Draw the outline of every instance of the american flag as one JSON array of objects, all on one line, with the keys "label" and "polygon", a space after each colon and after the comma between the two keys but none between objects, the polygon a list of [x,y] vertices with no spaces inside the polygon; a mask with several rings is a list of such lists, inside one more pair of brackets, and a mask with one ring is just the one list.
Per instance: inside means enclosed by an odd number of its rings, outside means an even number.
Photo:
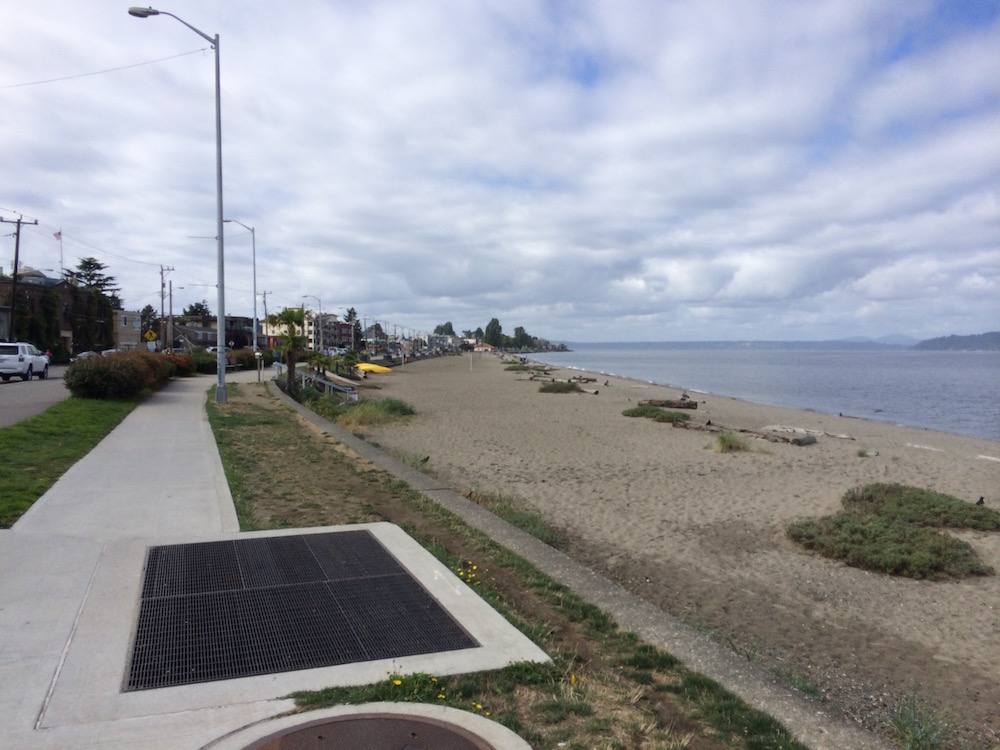
[{"label": "american flag", "polygon": [[57,232],[53,233],[54,238],[60,241],[62,240],[62,237],[61,230],[57,231]]}]

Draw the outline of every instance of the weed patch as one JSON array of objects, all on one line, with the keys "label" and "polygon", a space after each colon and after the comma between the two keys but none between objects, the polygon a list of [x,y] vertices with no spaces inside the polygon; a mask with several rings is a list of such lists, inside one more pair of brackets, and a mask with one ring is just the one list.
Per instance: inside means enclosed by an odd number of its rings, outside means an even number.
[{"label": "weed patch", "polygon": [[642,417],[651,419],[658,422],[677,424],[687,423],[690,419],[690,415],[682,412],[667,410],[651,405],[641,405],[623,411],[623,416],[630,417]]},{"label": "weed patch", "polygon": [[937,580],[994,574],[993,569],[981,562],[970,545],[938,530],[948,528],[993,531],[1000,530],[1000,513],[992,509],[973,505],[950,496],[918,488],[893,484],[873,484],[847,491],[842,501],[844,509],[833,516],[799,522],[788,527],[787,536],[807,549],[857,568],[917,579]]},{"label": "weed patch", "polygon": [[576,382],[555,381],[553,382],[545,383],[539,387],[539,392],[544,393],[553,393],[557,394],[572,393],[578,393],[583,391]]}]

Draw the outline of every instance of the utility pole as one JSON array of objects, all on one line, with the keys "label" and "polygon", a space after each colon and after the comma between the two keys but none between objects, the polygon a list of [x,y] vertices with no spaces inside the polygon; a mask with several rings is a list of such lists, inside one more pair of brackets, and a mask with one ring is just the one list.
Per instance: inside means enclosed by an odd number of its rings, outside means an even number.
[{"label": "utility pole", "polygon": [[[160,332],[160,346],[161,352],[164,347],[165,333],[165,311],[164,306],[166,293],[165,274],[176,269],[172,267],[165,267],[160,265],[161,285],[161,301]],[[172,289],[171,291],[171,308],[172,306]]]},{"label": "utility pole", "polygon": [[16,305],[16,296],[18,273],[20,232],[22,223],[37,225],[39,220],[24,223],[23,216],[19,216],[15,221],[5,219],[0,216],[0,223],[12,223],[16,224],[15,238],[15,251],[12,277],[11,298],[9,321],[8,340],[18,341],[15,331]]},{"label": "utility pole", "polygon": [[270,291],[263,291],[261,294],[263,298],[264,314],[264,322],[267,327],[268,335],[268,347],[270,348],[271,333],[270,332],[270,325],[268,321],[267,300],[267,295],[273,293]]}]

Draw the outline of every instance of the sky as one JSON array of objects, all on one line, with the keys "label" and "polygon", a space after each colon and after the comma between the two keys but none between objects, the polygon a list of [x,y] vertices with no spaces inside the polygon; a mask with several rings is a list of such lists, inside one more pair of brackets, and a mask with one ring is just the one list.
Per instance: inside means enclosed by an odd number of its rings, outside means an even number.
[{"label": "sky", "polygon": [[[225,313],[252,317],[256,274],[258,317],[293,305],[342,315],[347,308],[399,331],[427,332],[448,321],[459,331],[485,328],[490,319],[552,341],[816,340],[897,334],[920,338],[1000,330],[1000,0],[692,0],[298,0],[294,3],[171,1],[157,6],[219,41],[224,207]],[[125,0],[43,0],[3,5],[0,18],[0,217],[39,222],[22,226],[20,262],[55,276],[89,256],[105,264],[128,309],[161,308],[161,267],[175,312],[203,299],[217,313],[215,55],[208,42],[170,16],[132,18]],[[14,224],[0,224],[0,266],[9,275],[14,259]]]}]

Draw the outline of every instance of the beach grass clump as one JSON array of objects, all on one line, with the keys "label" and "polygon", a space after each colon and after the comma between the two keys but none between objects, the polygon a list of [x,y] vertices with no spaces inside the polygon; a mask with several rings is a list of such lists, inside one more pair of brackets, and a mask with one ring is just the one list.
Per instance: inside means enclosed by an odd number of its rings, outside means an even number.
[{"label": "beach grass clump", "polygon": [[679,411],[666,410],[656,406],[646,404],[627,409],[623,412],[623,416],[630,417],[639,417],[648,418],[658,422],[674,424],[681,424],[690,421],[690,415]]},{"label": "beach grass clump", "polygon": [[873,484],[848,491],[843,498],[844,509],[833,516],[794,523],[787,530],[788,537],[807,549],[857,568],[921,580],[938,580],[993,575],[994,570],[982,562],[968,543],[940,531],[944,528],[990,530],[1000,530],[1000,513],[933,491],[896,484]]},{"label": "beach grass clump", "polygon": [[516,372],[520,372],[543,373],[547,371],[547,368],[543,365],[519,363],[511,363],[505,366],[505,371]]},{"label": "beach grass clump", "polygon": [[539,388],[539,392],[544,393],[577,393],[582,391],[577,382],[553,381],[555,382],[545,383]]},{"label": "beach grass clump", "polygon": [[724,453],[745,452],[750,450],[750,444],[745,438],[730,432],[723,432],[717,437],[715,450],[719,453]]},{"label": "beach grass clump", "polygon": [[356,429],[364,427],[377,427],[405,421],[416,413],[410,405],[400,399],[392,398],[364,400],[345,409],[340,417],[335,421],[346,429]]},{"label": "beach grass clump", "polygon": [[932,750],[949,747],[949,743],[954,734],[954,725],[922,706],[913,698],[908,698],[901,703],[889,717],[884,728],[886,735],[905,750]]}]

